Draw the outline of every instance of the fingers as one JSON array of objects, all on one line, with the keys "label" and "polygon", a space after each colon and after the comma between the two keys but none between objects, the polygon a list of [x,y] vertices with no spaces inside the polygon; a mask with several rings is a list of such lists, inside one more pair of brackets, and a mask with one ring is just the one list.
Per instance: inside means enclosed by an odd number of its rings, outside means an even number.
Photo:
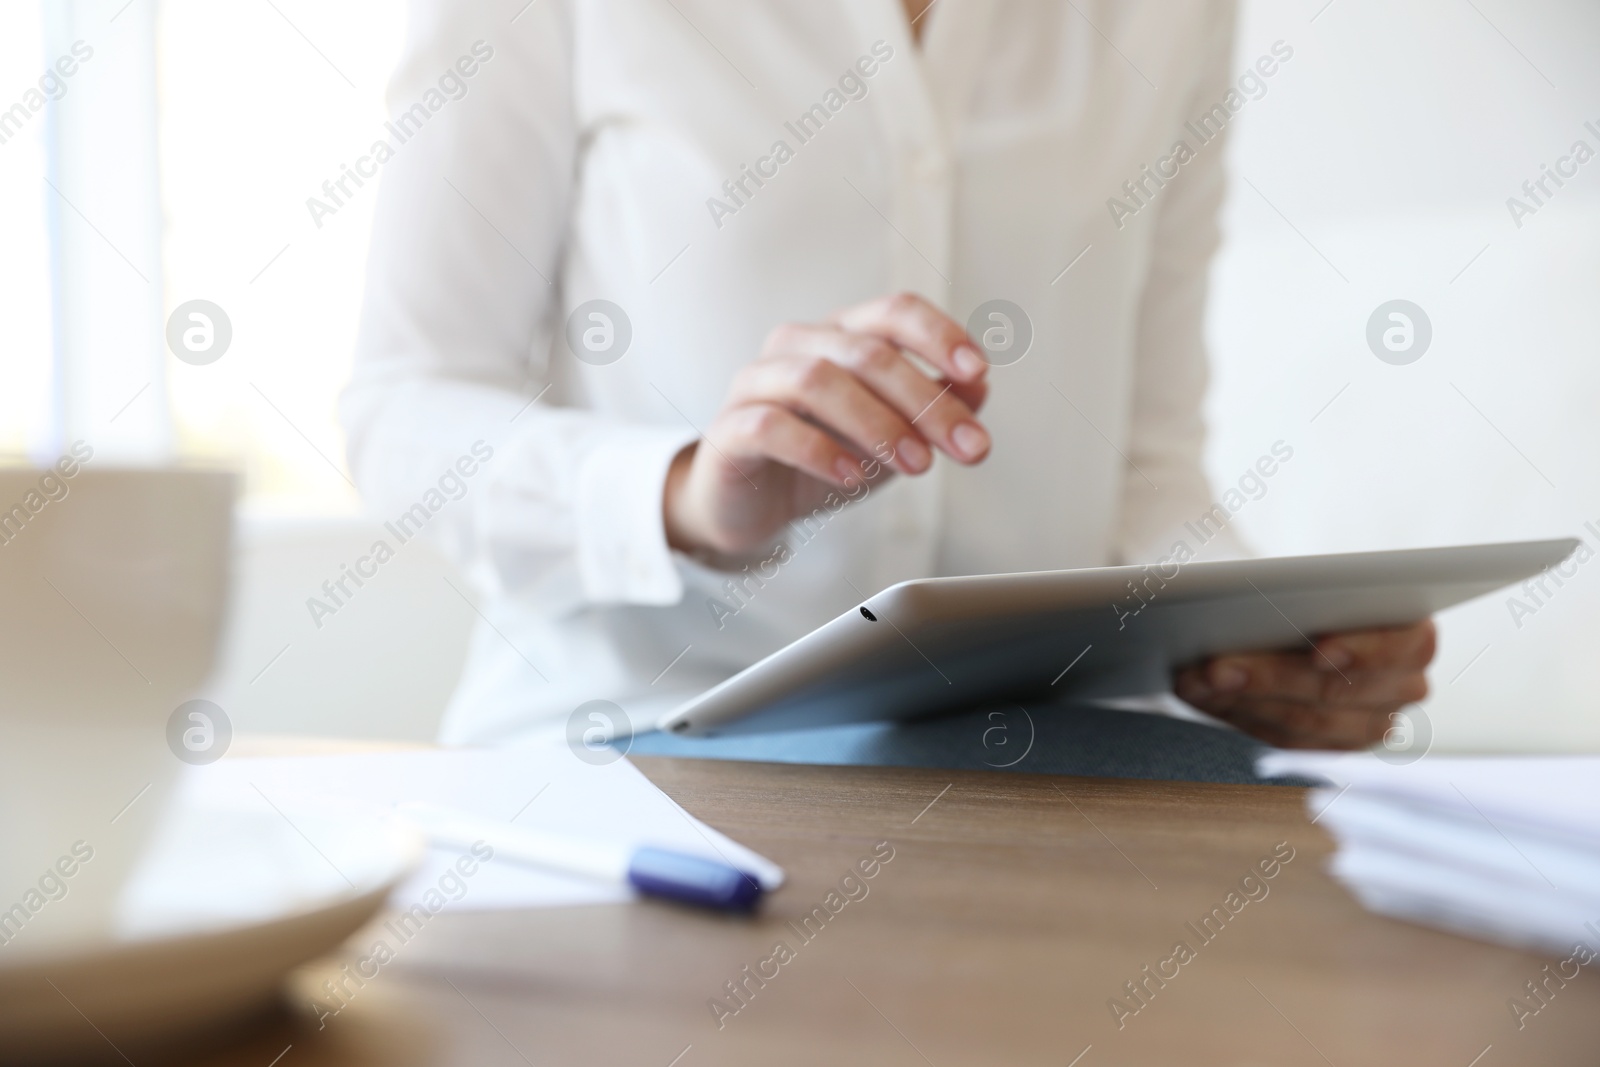
[{"label": "fingers", "polygon": [[[1174,691],[1190,704],[1278,747],[1354,749],[1381,742],[1396,712],[1427,697],[1428,685],[1424,669],[1433,657],[1437,637],[1430,621],[1412,626],[1332,635],[1308,652],[1235,654],[1217,657],[1177,672]],[[1333,642],[1340,655],[1326,658],[1327,646]],[[1335,670],[1329,660],[1343,665]]]},{"label": "fingers", "polygon": [[975,414],[981,411],[988,394],[988,384],[987,379],[980,379],[973,382],[957,382],[952,384],[951,394],[965,404],[969,410]]},{"label": "fingers", "polygon": [[1190,682],[1191,690],[1203,698],[1223,702],[1259,697],[1271,697],[1316,704],[1365,706],[1417,702],[1428,696],[1427,680],[1420,667],[1376,670],[1354,667],[1338,673],[1327,669],[1318,652],[1308,653],[1267,653],[1218,656],[1205,665],[1199,677]]},{"label": "fingers", "polygon": [[836,358],[886,401],[906,416],[925,438],[959,461],[974,464],[988,453],[991,442],[987,432],[974,416],[974,408],[966,402],[963,395],[986,395],[986,385],[979,381],[958,392],[957,383],[931,380],[892,346],[880,339],[860,335],[849,338],[841,347]]},{"label": "fingers", "polygon": [[1400,710],[1399,706],[1376,708],[1326,708],[1291,702],[1263,699],[1246,702],[1216,715],[1261,740],[1280,748],[1360,749],[1379,743],[1391,726],[1393,713]]},{"label": "fingers", "polygon": [[[847,488],[864,474],[861,457],[873,457],[907,475],[928,470],[936,447],[962,463],[975,463],[987,456],[992,440],[973,414],[987,397],[986,364],[962,327],[923,298],[901,293],[845,310],[824,326],[782,325],[768,337],[762,356],[741,371],[706,441],[743,472],[742,459],[778,462],[822,481]],[[932,379],[916,359],[947,376],[947,380]]]},{"label": "fingers", "polygon": [[897,456],[896,466],[908,473],[920,473],[932,461],[925,444],[932,444],[964,464],[980,461],[989,450],[991,440],[962,396],[984,396],[982,383],[966,385],[959,393],[953,383],[934,381],[910,362],[897,347],[880,338],[824,326],[788,326],[774,332],[767,345],[768,356],[745,368],[734,388],[735,400],[757,399],[781,403],[846,437],[865,454],[890,444]]},{"label": "fingers", "polygon": [[1319,668],[1326,670],[1341,670],[1422,669],[1431,662],[1437,647],[1437,634],[1433,621],[1429,619],[1407,627],[1354,631],[1324,636],[1317,643]]},{"label": "fingers", "polygon": [[845,330],[875,335],[912,352],[955,382],[973,382],[985,377],[988,365],[962,326],[922,297],[909,293],[898,293],[840,311],[833,321]]},{"label": "fingers", "polygon": [[780,404],[756,402],[724,410],[705,437],[737,467],[737,458],[772,460],[801,471],[823,482],[848,488],[858,483],[862,475],[858,460],[836,439]]},{"label": "fingers", "polygon": [[[761,356],[739,373],[728,398],[698,443],[673,459],[662,495],[670,545],[679,549],[738,554],[766,541],[821,488],[838,487],[855,499],[854,489],[890,472],[917,474],[931,467],[935,447],[964,463],[977,463],[990,451],[990,436],[973,415],[987,397],[986,362],[963,328],[924,299],[903,293],[846,310],[822,326],[781,326],[770,334]],[[781,492],[752,492],[773,485]]]},{"label": "fingers", "polygon": [[801,357],[760,360],[746,367],[737,377],[730,395],[731,404],[769,403],[779,405],[841,438],[860,454],[869,455],[886,443],[895,446],[895,465],[905,473],[919,473],[931,463],[931,453],[909,421],[875,395],[860,380],[839,365],[825,359]]},{"label": "fingers", "polygon": [[1207,713],[1277,747],[1351,749],[1366,747],[1381,741],[1392,723],[1392,716],[1405,705],[1396,702],[1374,705],[1341,706],[1286,699],[1278,696],[1250,694],[1221,698],[1211,691],[1206,680],[1206,665],[1196,665],[1180,671],[1175,681],[1178,694]]}]

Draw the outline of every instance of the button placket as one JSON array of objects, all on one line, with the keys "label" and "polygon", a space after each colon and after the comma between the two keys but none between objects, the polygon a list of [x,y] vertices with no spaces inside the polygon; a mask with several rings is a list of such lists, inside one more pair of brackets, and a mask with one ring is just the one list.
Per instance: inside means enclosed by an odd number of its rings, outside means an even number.
[{"label": "button placket", "polygon": [[[898,0],[853,0],[845,5],[864,41],[887,40],[896,50],[896,62],[904,63],[876,86],[872,98],[892,176],[892,203],[876,206],[890,222],[884,233],[890,268],[887,291],[912,290],[951,311],[953,242],[954,178],[950,133],[979,58],[971,53],[987,17],[987,0],[940,0],[946,10],[930,13],[925,49],[919,50],[911,39]],[[881,522],[886,537],[878,545],[876,573],[887,578],[929,574],[936,560],[942,508],[945,456],[928,471],[889,495]]]}]

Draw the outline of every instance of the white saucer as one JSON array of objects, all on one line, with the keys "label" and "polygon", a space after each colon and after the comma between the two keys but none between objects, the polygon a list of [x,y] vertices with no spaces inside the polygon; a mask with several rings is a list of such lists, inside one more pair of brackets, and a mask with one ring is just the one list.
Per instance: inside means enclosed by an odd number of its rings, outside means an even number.
[{"label": "white saucer", "polygon": [[276,996],[289,970],[333,949],[369,920],[422,857],[424,844],[412,830],[363,812],[321,805],[262,812],[218,809],[187,803],[171,810],[121,897],[115,935],[102,943],[0,960],[0,1047],[9,1054],[63,1056],[117,1044],[143,1045],[255,1010]]}]

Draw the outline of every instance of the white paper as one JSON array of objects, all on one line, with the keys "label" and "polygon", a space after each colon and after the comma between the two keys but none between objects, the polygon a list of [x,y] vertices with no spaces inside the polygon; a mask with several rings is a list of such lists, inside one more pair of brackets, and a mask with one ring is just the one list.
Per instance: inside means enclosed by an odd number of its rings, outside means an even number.
[{"label": "white paper", "polygon": [[1342,842],[1357,842],[1424,862],[1454,865],[1457,869],[1518,886],[1530,884],[1559,891],[1568,891],[1600,900],[1600,851],[1586,841],[1560,832],[1548,832],[1522,827],[1495,827],[1476,814],[1369,794],[1354,788],[1340,797],[1332,788],[1319,790],[1311,805],[1322,813],[1318,823]]},{"label": "white paper", "polygon": [[1600,949],[1594,923],[1599,917],[1593,898],[1587,901],[1559,891],[1534,878],[1513,884],[1447,863],[1435,863],[1414,855],[1357,842],[1343,845],[1330,865],[1330,872],[1353,892],[1364,906],[1379,913],[1479,938],[1517,946],[1543,948],[1553,952],[1569,950],[1580,940]]},{"label": "white paper", "polygon": [[[563,742],[554,744],[493,749],[443,749],[352,755],[227,759],[193,771],[181,783],[180,802],[262,811],[281,808],[287,818],[308,806],[350,804],[385,813],[400,802],[416,802],[458,809],[483,818],[566,835],[633,846],[648,844],[729,862],[755,876],[768,891],[783,883],[781,868],[689,815],[624,758],[598,767],[576,758]],[[419,870],[396,891],[390,902],[404,911],[433,891],[443,893],[451,910],[491,910],[628,901],[636,896],[631,889],[494,861],[467,865],[472,874],[451,873],[465,849],[432,847]]]},{"label": "white paper", "polygon": [[1528,757],[1429,756],[1410,764],[1394,765],[1369,754],[1275,752],[1257,761],[1261,775],[1301,774],[1334,783],[1308,794],[1307,810],[1340,844],[1328,870],[1375,912],[1503,943],[1565,952],[1581,941],[1600,949],[1600,758],[1588,756]]},{"label": "white paper", "polygon": [[1411,764],[1388,764],[1371,753],[1277,752],[1267,754],[1258,761],[1258,772],[1267,776],[1298,774],[1324,779],[1374,795],[1383,795],[1437,805],[1489,820],[1496,824],[1524,824],[1531,828],[1564,832],[1600,844],[1600,756],[1427,756]]}]

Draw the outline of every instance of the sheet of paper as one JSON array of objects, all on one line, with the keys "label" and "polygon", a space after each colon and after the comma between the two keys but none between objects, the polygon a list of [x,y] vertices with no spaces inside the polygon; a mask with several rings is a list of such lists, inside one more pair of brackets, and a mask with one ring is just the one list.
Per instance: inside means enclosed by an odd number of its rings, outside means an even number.
[{"label": "sheet of paper", "polygon": [[1330,865],[1330,873],[1349,888],[1365,907],[1380,913],[1500,943],[1563,950],[1582,940],[1600,946],[1593,927],[1596,912],[1593,901],[1560,891],[1534,878],[1510,883],[1452,863],[1434,863],[1423,857],[1358,842],[1342,845]]},{"label": "sheet of paper", "polygon": [[1374,795],[1382,795],[1434,804],[1494,821],[1545,829],[1600,843],[1600,756],[1457,756],[1429,755],[1413,763],[1397,765],[1378,759],[1373,753],[1273,752],[1258,760],[1258,772],[1266,776],[1298,774],[1321,778]]},{"label": "sheet of paper", "polygon": [[1354,843],[1404,855],[1418,861],[1452,865],[1458,870],[1497,880],[1519,890],[1525,884],[1566,890],[1593,899],[1600,919],[1600,847],[1562,833],[1489,822],[1478,815],[1405,800],[1370,795],[1356,788],[1340,794],[1330,787],[1319,790],[1307,805],[1321,813],[1318,822],[1346,846]]},{"label": "sheet of paper", "polygon": [[1410,764],[1395,765],[1367,753],[1276,752],[1257,761],[1261,775],[1299,774],[1334,783],[1307,794],[1307,811],[1340,843],[1328,869],[1371,910],[1488,940],[1558,951],[1582,941],[1600,947],[1600,795],[1600,758],[1590,756],[1518,757],[1429,756]]},{"label": "sheet of paper", "polygon": [[[399,802],[416,802],[459,809],[477,816],[529,828],[630,845],[650,844],[723,860],[753,874],[769,891],[783,882],[782,868],[690,816],[624,758],[597,767],[576,758],[564,743],[499,749],[444,749],[353,755],[227,759],[191,770],[181,783],[180,802],[255,811],[277,810],[292,822],[295,811],[348,804],[386,812]],[[549,873],[507,862],[479,863],[469,877],[450,877],[453,866],[466,850],[435,847],[415,875],[398,889],[390,903],[404,910],[432,891],[443,892],[451,909],[490,910],[626,901],[635,897],[630,889]]]}]

